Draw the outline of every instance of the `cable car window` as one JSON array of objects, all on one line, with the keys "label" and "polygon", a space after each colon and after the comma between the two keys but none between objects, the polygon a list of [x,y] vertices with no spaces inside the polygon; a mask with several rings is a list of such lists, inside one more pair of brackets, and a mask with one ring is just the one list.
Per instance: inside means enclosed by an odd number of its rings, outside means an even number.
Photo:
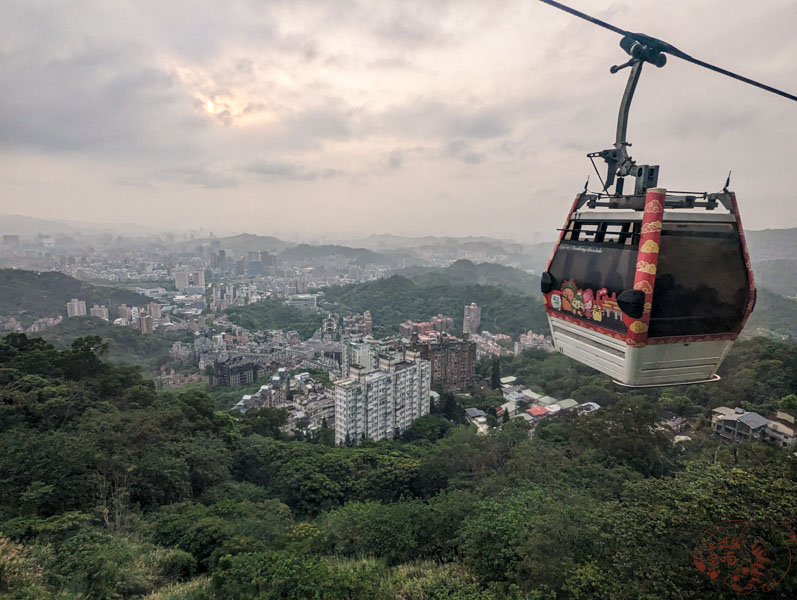
[{"label": "cable car window", "polygon": [[664,223],[653,298],[649,333],[649,337],[661,337],[731,333],[741,325],[750,295],[748,276],[740,240],[735,223]]},{"label": "cable car window", "polygon": [[570,222],[548,270],[555,282],[555,288],[550,297],[550,307],[556,311],[589,323],[624,333],[628,331],[622,320],[622,314],[616,301],[616,296],[623,291],[633,287],[640,224],[636,222],[588,222],[575,220]]}]

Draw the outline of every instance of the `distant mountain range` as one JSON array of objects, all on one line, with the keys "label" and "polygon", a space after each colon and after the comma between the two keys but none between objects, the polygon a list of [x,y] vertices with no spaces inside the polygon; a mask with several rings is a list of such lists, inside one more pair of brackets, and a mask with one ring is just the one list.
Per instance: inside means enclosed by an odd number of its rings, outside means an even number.
[{"label": "distant mountain range", "polygon": [[209,238],[194,240],[190,242],[186,242],[186,245],[195,246],[205,243],[218,243],[220,248],[232,250],[238,254],[245,254],[251,251],[266,251],[274,253],[278,253],[297,244],[274,237],[257,235],[247,233],[243,233],[238,235],[225,237]]},{"label": "distant mountain range", "polygon": [[[312,264],[328,258],[341,257],[363,266],[370,265],[393,267],[429,265],[428,252],[433,252],[439,259],[464,257],[482,262],[509,264],[537,273],[543,272],[553,246],[552,242],[525,244],[483,236],[459,237],[433,236],[408,237],[386,234],[374,235],[352,241],[351,245],[301,244],[271,236],[243,233],[235,236],[197,239],[182,242],[186,250],[205,243],[213,243],[238,255],[244,255],[248,252],[265,250],[279,255],[286,264]],[[746,235],[757,284],[784,296],[797,297],[797,228],[748,231]],[[109,229],[124,235],[145,235],[152,232],[137,225],[115,224],[105,227],[93,224],[40,219],[15,215],[0,215],[0,233],[30,236],[38,234],[55,235],[73,235],[81,231],[99,233]],[[76,244],[76,238],[71,241],[71,245]]]},{"label": "distant mountain range", "polygon": [[392,266],[395,262],[390,257],[364,248],[352,248],[347,246],[331,245],[316,246],[307,244],[302,244],[284,250],[279,256],[281,263],[305,263],[316,262],[327,258],[338,257],[351,260],[355,264],[362,266],[374,265]]},{"label": "distant mountain range", "polygon": [[787,229],[770,229],[750,231],[746,231],[745,235],[751,257],[756,261],[767,261],[777,259],[797,259],[797,227]]}]

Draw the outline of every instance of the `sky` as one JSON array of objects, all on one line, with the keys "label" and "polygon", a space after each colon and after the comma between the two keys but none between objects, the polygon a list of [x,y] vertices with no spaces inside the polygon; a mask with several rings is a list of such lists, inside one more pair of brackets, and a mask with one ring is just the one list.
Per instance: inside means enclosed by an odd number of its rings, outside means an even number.
[{"label": "sky", "polygon": [[[589,174],[598,183],[585,153],[612,147],[619,103],[628,70],[611,76],[609,67],[626,61],[618,36],[534,0],[337,1],[71,1],[3,0],[0,24],[0,213],[101,223],[137,223],[159,230],[199,229],[221,233],[247,232],[310,240],[384,233],[411,235],[481,235],[524,240],[552,238]],[[672,58],[663,69],[645,66],[631,111],[629,137],[636,162],[661,164],[660,186],[675,190],[718,191],[730,171],[747,229],[797,227],[797,203],[793,202],[797,131],[797,104]],[[797,3],[792,0],[570,0],[570,5],[623,28],[662,38],[689,54],[797,94]]]}]

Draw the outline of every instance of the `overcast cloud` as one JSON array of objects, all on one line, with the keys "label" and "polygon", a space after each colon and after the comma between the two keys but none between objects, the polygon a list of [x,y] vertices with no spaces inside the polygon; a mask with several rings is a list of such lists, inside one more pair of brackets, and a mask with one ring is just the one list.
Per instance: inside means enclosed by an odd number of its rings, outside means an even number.
[{"label": "overcast cloud", "polygon": [[[585,153],[610,147],[626,73],[609,75],[609,66],[625,61],[617,36],[533,0],[501,1],[169,2],[45,2],[4,0],[0,34],[0,213],[100,222],[133,222],[164,229],[204,228],[219,231],[356,235],[371,233],[483,235],[532,239],[535,231],[550,237],[591,170]],[[661,164],[660,184],[671,189],[718,190],[730,169],[747,228],[797,227],[797,206],[793,201],[797,104],[671,58],[665,69],[645,68],[632,111],[629,132],[637,161]],[[572,5],[624,28],[660,37],[691,54],[797,94],[797,2],[787,0],[570,1]]]}]

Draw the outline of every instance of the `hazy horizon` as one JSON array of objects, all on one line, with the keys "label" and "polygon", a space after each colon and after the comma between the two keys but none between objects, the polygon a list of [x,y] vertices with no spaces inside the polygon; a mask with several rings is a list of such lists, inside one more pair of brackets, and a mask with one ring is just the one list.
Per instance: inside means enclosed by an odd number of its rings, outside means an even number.
[{"label": "hazy horizon", "polygon": [[[98,224],[131,223],[158,230],[264,234],[296,239],[355,238],[382,233],[410,236],[485,236],[516,240],[553,239],[574,196],[594,173],[584,154],[612,145],[616,115],[627,72],[611,76],[608,67],[625,61],[618,37],[534,0],[487,3],[469,2],[278,2],[248,4],[148,3],[41,7],[12,2],[2,23],[0,119],[0,213]],[[797,106],[786,100],[671,58],[665,69],[645,68],[631,113],[629,135],[637,162],[661,164],[660,185],[679,190],[719,191],[730,169],[746,229],[797,227],[797,209],[791,201],[792,140],[797,138]],[[689,54],[795,93],[797,42],[791,34],[797,23],[797,3],[779,0],[758,5],[740,0],[695,2],[594,2],[572,0],[572,5],[622,27],[662,38]]]}]

